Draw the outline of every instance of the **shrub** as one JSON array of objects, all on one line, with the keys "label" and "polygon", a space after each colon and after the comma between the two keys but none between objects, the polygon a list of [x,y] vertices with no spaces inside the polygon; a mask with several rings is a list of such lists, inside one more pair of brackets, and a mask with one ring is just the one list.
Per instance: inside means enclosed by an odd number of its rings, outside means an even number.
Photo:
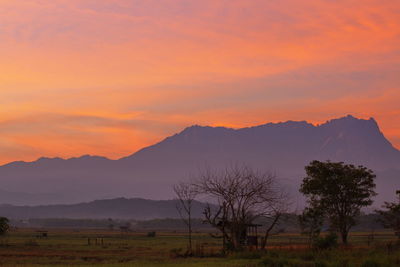
[{"label": "shrub", "polygon": [[327,267],[327,264],[325,262],[321,261],[316,261],[314,264],[315,267]]},{"label": "shrub", "polygon": [[242,252],[236,253],[232,255],[232,258],[239,259],[260,259],[261,257],[261,253],[256,251],[248,251],[246,252]]},{"label": "shrub", "polygon": [[262,266],[275,267],[283,267],[288,266],[288,260],[286,259],[267,257],[268,258],[264,258],[260,263]]},{"label": "shrub", "polygon": [[26,247],[27,246],[39,246],[38,242],[37,242],[34,240],[29,240],[24,243]]},{"label": "shrub", "polygon": [[0,236],[2,236],[6,234],[9,230],[10,228],[9,224],[9,220],[5,217],[0,217]]},{"label": "shrub", "polygon": [[182,248],[174,248],[170,250],[170,257],[172,258],[176,258],[183,257]]},{"label": "shrub", "polygon": [[156,237],[156,232],[152,231],[154,232],[149,232],[147,233],[147,237]]},{"label": "shrub", "polygon": [[327,266],[323,263],[317,263],[304,261],[300,259],[296,259],[280,258],[267,257],[262,260],[259,265],[261,266],[276,267],[324,267]]},{"label": "shrub", "polygon": [[362,264],[361,267],[377,267],[381,266],[376,260],[370,259],[365,260]]},{"label": "shrub", "polygon": [[350,262],[349,259],[345,258],[343,259],[338,259],[337,265],[335,266],[342,267],[348,267],[350,266]]},{"label": "shrub", "polygon": [[269,258],[270,257],[275,257],[275,258],[279,257],[279,253],[278,253],[275,251],[268,251]]},{"label": "shrub", "polygon": [[301,253],[300,257],[302,260],[307,261],[314,261],[315,259],[315,255],[312,253],[310,252],[306,252],[302,254]]},{"label": "shrub", "polygon": [[338,237],[335,233],[331,233],[323,237],[318,237],[314,243],[314,248],[322,250],[329,249],[337,247],[338,243],[337,242]]}]

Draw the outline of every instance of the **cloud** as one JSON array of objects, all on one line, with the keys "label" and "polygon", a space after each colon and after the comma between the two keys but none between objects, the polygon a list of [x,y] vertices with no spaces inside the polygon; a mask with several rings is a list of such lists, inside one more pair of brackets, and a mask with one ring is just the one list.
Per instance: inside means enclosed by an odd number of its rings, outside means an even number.
[{"label": "cloud", "polygon": [[11,152],[9,153],[3,153],[0,160],[6,161],[11,156],[19,156],[26,160],[33,160],[43,155],[52,156],[70,157],[74,155],[80,155],[83,151],[92,154],[100,154],[109,156],[113,158],[117,158],[131,154],[144,143],[152,143],[160,141],[160,135],[166,135],[166,130],[176,127],[175,125],[161,121],[148,120],[143,118],[127,117],[123,119],[112,117],[103,117],[88,115],[43,113],[6,120],[0,122],[0,146],[3,152]]},{"label": "cloud", "polygon": [[399,147],[399,107],[393,103],[400,102],[400,97],[396,92],[400,79],[400,5],[397,1],[381,0],[349,1],[299,0],[223,0],[219,1],[155,0],[57,0],[53,1],[37,0],[16,1],[0,0],[0,121],[4,151],[11,151],[10,145],[18,151],[27,149],[27,153],[11,154],[7,152],[1,161],[31,158],[36,156],[98,154],[115,157],[132,152],[192,124],[243,126],[270,121],[293,119],[307,119],[317,122],[350,113],[376,117],[391,140]]}]

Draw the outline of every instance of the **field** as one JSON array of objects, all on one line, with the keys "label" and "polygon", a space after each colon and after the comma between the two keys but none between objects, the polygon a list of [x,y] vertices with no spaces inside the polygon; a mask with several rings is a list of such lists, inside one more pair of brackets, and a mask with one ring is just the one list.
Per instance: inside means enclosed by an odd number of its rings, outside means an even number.
[{"label": "field", "polygon": [[197,257],[185,258],[181,256],[187,244],[186,236],[182,233],[170,232],[157,232],[155,237],[148,237],[146,232],[138,232],[122,233],[115,231],[87,230],[48,230],[48,237],[42,237],[42,233],[35,229],[18,229],[11,232],[0,240],[0,266],[143,266],[283,266],[400,266],[400,254],[395,245],[395,236],[389,232],[375,233],[373,239],[366,233],[352,233],[350,240],[351,246],[349,247],[317,252],[309,249],[305,237],[295,234],[281,234],[272,236],[269,245],[268,252],[258,252],[250,251],[224,256],[219,255],[221,240],[213,238],[208,233],[196,233],[194,239],[194,245]]}]

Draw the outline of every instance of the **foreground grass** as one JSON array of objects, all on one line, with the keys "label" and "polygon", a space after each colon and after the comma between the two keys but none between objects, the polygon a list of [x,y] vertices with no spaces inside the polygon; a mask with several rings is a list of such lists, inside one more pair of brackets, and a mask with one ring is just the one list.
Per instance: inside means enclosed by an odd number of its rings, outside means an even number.
[{"label": "foreground grass", "polygon": [[122,235],[118,232],[96,231],[72,231],[50,230],[48,238],[37,238],[38,233],[34,230],[19,230],[11,233],[0,241],[0,266],[145,266],[221,266],[245,266],[249,267],[256,266],[356,266],[368,267],[379,266],[400,266],[400,251],[393,246],[388,248],[389,241],[394,244],[394,236],[390,233],[378,233],[372,242],[368,241],[365,233],[353,233],[351,237],[352,247],[342,248],[325,251],[313,251],[308,249],[306,241],[303,237],[297,234],[281,234],[270,239],[268,252],[248,252],[238,253],[222,257],[219,253],[221,245],[220,240],[212,238],[207,233],[199,233],[194,236],[195,249],[198,257],[186,258],[180,257],[180,254],[186,246],[186,236],[178,233],[158,233],[155,238],[147,237],[145,233],[131,233]]}]

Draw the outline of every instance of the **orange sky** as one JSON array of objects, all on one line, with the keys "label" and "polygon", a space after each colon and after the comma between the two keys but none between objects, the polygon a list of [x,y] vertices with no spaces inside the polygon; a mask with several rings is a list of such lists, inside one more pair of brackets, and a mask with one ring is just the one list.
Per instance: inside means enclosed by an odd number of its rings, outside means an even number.
[{"label": "orange sky", "polygon": [[0,0],[0,151],[0,163],[18,160],[33,160],[41,156],[71,157],[86,154],[95,154],[116,158],[130,154],[144,146],[149,145],[194,124],[242,127],[273,121],[302,120],[318,123],[349,114],[364,118],[375,117],[385,134],[395,146],[400,147],[400,2],[391,0],[269,0],[22,0]]}]

